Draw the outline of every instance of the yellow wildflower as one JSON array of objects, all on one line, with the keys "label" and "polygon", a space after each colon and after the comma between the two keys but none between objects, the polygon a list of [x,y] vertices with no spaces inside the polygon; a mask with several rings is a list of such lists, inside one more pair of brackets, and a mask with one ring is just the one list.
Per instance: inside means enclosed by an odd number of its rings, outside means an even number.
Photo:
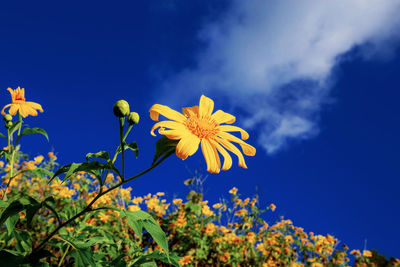
[{"label": "yellow wildflower", "polygon": [[43,110],[40,104],[32,102],[26,102],[25,99],[25,91],[23,87],[22,90],[19,86],[18,88],[14,90],[10,88],[6,89],[10,92],[12,100],[12,103],[5,106],[3,108],[0,113],[3,115],[7,114],[3,111],[8,107],[10,107],[9,112],[9,114],[14,115],[16,115],[18,111],[21,115],[21,116],[25,118],[29,115],[33,116],[37,116],[38,114],[36,110],[43,112]]},{"label": "yellow wildflower", "polygon": [[350,254],[358,256],[361,256],[361,254],[359,250],[352,250],[350,253]]},{"label": "yellow wildflower", "polygon": [[39,164],[43,161],[44,157],[41,155],[40,155],[34,158],[34,160],[35,164]]},{"label": "yellow wildflower", "polygon": [[221,203],[217,203],[213,205],[214,210],[215,209],[218,209],[222,207],[222,204]]},{"label": "yellow wildflower", "polygon": [[363,256],[366,257],[372,257],[372,252],[368,250],[364,250],[363,252]]},{"label": "yellow wildflower", "polygon": [[163,196],[166,194],[163,192],[157,192],[156,195],[159,196]]},{"label": "yellow wildflower", "polygon": [[173,202],[173,204],[178,205],[180,205],[182,203],[182,199],[178,198],[179,199],[174,199]]},{"label": "yellow wildflower", "polygon": [[269,207],[272,211],[275,211],[276,207],[274,204],[270,204]]},{"label": "yellow wildflower", "polygon": [[3,168],[5,163],[2,161],[0,161],[0,168]]},{"label": "yellow wildflower", "polygon": [[229,189],[229,193],[235,195],[237,194],[238,189],[235,187],[233,187],[230,191]]},{"label": "yellow wildflower", "polygon": [[141,197],[135,197],[132,201],[132,203],[137,204],[139,204],[143,202],[143,198]]},{"label": "yellow wildflower", "polygon": [[142,209],[138,206],[136,205],[130,205],[129,207],[128,205],[128,210],[131,211],[137,211]]},{"label": "yellow wildflower", "polygon": [[[250,156],[255,156],[256,149],[242,140],[246,140],[249,136],[247,132],[238,127],[230,125],[220,125],[225,123],[232,124],[235,120],[234,116],[219,110],[212,114],[214,107],[214,101],[203,95],[202,95],[198,106],[183,108],[183,114],[180,113],[166,106],[158,104],[153,105],[150,109],[150,116],[152,120],[158,121],[160,114],[173,121],[162,121],[155,124],[151,130],[151,134],[155,137],[154,130],[160,127],[158,132],[170,139],[175,140],[180,140],[176,148],[176,155],[183,160],[192,155],[197,151],[200,143],[205,160],[207,164],[207,171],[214,173],[218,173],[222,170],[229,170],[232,164],[232,159],[226,149],[234,153],[239,158],[239,167],[247,168],[243,155],[238,148],[230,142],[235,142],[240,145],[245,155]],[[240,139],[228,132],[241,132],[241,139]],[[224,158],[224,163],[221,169],[221,163],[218,151]]]},{"label": "yellow wildflower", "polygon": [[49,152],[48,155],[48,156],[51,160],[55,161],[57,158],[54,154],[53,152]]},{"label": "yellow wildflower", "polygon": [[180,260],[179,258],[179,264],[183,266],[187,265],[191,263],[193,257],[190,255],[185,255],[187,256],[183,256]]}]

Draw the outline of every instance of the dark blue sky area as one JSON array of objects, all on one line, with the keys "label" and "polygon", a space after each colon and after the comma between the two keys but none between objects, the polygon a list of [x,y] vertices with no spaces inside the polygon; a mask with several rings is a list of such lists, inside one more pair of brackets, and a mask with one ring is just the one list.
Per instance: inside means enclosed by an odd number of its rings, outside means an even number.
[{"label": "dark blue sky area", "polygon": [[[0,106],[9,103],[10,97],[7,88],[26,87],[26,100],[41,103],[45,112],[36,118],[30,117],[25,120],[29,125],[46,129],[50,137],[50,144],[38,136],[28,136],[23,142],[23,151],[35,156],[53,150],[58,154],[60,164],[83,161],[85,153],[103,150],[113,151],[118,141],[118,123],[112,112],[112,104],[119,99],[126,99],[131,105],[131,109],[141,114],[141,121],[128,141],[138,141],[141,156],[136,161],[133,154],[129,154],[128,173],[133,174],[151,163],[156,139],[148,132],[153,124],[147,113],[153,103],[167,104],[159,96],[159,87],[163,80],[180,70],[195,65],[195,56],[205,45],[196,36],[204,22],[217,18],[226,7],[225,1],[184,1],[165,4],[143,2],[127,3],[95,2],[63,5],[52,2],[41,4],[26,1],[12,4],[0,3]],[[253,196],[257,190],[262,204],[276,203],[278,209],[269,220],[273,221],[280,214],[307,230],[322,234],[331,233],[353,249],[363,249],[367,239],[367,249],[376,249],[388,256],[400,257],[398,248],[400,215],[399,208],[400,165],[398,159],[400,129],[399,122],[400,54],[396,53],[390,60],[366,61],[359,58],[354,50],[347,55],[353,58],[337,66],[334,76],[336,81],[331,94],[333,101],[325,106],[319,120],[320,133],[313,139],[291,142],[286,148],[272,156],[266,154],[256,141],[257,129],[250,130],[249,142],[257,147],[256,157],[246,159],[249,170],[240,169],[235,158],[233,169],[217,175],[210,174],[205,183],[206,199],[216,202],[235,185],[244,196]],[[140,195],[162,191],[171,196],[177,195],[183,198],[186,193],[183,183],[196,170],[207,176],[203,155],[199,152],[183,162],[174,155],[156,170],[132,183],[133,194]],[[230,103],[218,97],[215,104],[218,109],[231,110]],[[182,107],[198,103],[182,103]]]}]

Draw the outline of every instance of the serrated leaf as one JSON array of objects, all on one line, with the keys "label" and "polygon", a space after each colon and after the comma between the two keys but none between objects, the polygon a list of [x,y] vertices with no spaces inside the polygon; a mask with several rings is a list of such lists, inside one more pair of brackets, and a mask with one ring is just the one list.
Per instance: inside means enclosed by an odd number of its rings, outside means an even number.
[{"label": "serrated leaf", "polygon": [[179,140],[173,140],[169,139],[165,136],[162,136],[156,143],[156,150],[152,165],[154,165],[157,161],[160,158],[174,153],[176,149],[177,143],[178,145]]},{"label": "serrated leaf", "polygon": [[49,141],[49,138],[47,133],[44,129],[38,128],[24,128],[19,136],[17,137],[16,142],[17,144],[18,142],[22,136],[33,134],[39,133],[46,137],[47,141]]},{"label": "serrated leaf", "polygon": [[101,152],[94,153],[90,153],[86,154],[87,155],[85,157],[88,162],[89,158],[99,158],[103,159],[107,161],[110,160],[109,153],[106,151],[99,151]]},{"label": "serrated leaf", "polygon": [[93,260],[93,254],[90,248],[87,248],[83,249],[74,249],[67,254],[75,259],[75,265],[76,267],[80,267],[95,266],[96,265],[94,261]]},{"label": "serrated leaf", "polygon": [[168,245],[165,233],[163,231],[159,225],[154,219],[151,215],[141,210],[137,211],[123,211],[121,215],[126,216],[128,223],[137,235],[138,234],[141,238],[143,228],[150,234],[153,239],[164,251],[168,258]]}]

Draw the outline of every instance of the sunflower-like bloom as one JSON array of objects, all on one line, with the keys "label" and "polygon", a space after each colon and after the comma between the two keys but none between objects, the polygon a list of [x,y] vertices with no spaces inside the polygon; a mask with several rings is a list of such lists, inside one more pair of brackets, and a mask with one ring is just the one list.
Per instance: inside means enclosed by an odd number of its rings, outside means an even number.
[{"label": "sunflower-like bloom", "polygon": [[[242,140],[247,140],[249,136],[247,132],[237,126],[225,125],[234,123],[236,118],[232,115],[219,110],[213,113],[214,103],[210,98],[202,95],[198,106],[183,108],[183,114],[180,113],[166,106],[158,104],[153,105],[150,109],[150,116],[152,120],[158,121],[159,113],[171,121],[162,121],[155,124],[151,130],[151,134],[155,137],[154,130],[160,127],[158,131],[161,134],[172,140],[180,140],[176,147],[176,155],[183,160],[192,155],[197,151],[200,143],[205,160],[207,164],[207,171],[214,173],[218,173],[222,170],[228,170],[232,165],[232,159],[227,150],[235,154],[239,160],[239,167],[247,168],[244,158],[240,150],[230,142],[235,142],[239,144],[242,149],[244,154],[248,156],[254,156],[257,150],[253,147]],[[241,139],[229,133],[230,132],[240,132]],[[224,162],[221,169],[221,163],[219,153],[223,156]]]},{"label": "sunflower-like bloom", "polygon": [[6,89],[10,92],[12,100],[12,103],[5,106],[3,108],[1,111],[1,115],[5,115],[5,114],[4,110],[8,107],[10,107],[9,112],[9,114],[14,115],[18,112],[22,115],[21,116],[25,118],[29,115],[33,116],[37,116],[38,114],[36,110],[43,112],[43,110],[40,104],[32,102],[29,102],[25,101],[25,91],[23,87],[22,90],[19,86],[18,88],[14,90],[10,88]]}]

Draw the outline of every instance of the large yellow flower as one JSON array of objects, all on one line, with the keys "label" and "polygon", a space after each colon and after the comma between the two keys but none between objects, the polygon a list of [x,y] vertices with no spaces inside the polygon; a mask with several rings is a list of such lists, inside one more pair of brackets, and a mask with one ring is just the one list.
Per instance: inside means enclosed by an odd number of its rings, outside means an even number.
[{"label": "large yellow flower", "polygon": [[36,110],[43,112],[43,110],[40,104],[32,102],[29,102],[25,101],[25,91],[23,87],[22,90],[19,86],[18,88],[14,90],[10,88],[6,89],[10,92],[12,100],[12,103],[5,106],[3,108],[1,111],[1,114],[5,115],[5,114],[4,110],[8,107],[10,107],[9,112],[9,114],[14,115],[18,112],[22,115],[21,116],[25,118],[29,115],[33,116],[37,116],[38,114]]},{"label": "large yellow flower", "polygon": [[[152,120],[158,121],[159,113],[172,121],[162,121],[155,124],[151,130],[151,134],[155,137],[154,130],[160,127],[158,132],[172,140],[180,140],[176,148],[176,155],[183,160],[192,155],[196,152],[200,143],[207,165],[207,171],[214,173],[219,173],[221,169],[221,163],[218,151],[224,158],[224,162],[221,170],[228,170],[232,165],[232,159],[227,150],[232,152],[239,158],[239,167],[247,168],[244,158],[240,150],[230,142],[235,142],[240,145],[245,155],[250,156],[254,156],[256,152],[255,148],[240,139],[246,140],[249,136],[247,132],[238,127],[224,124],[231,124],[235,122],[235,117],[232,115],[219,110],[213,113],[214,103],[209,97],[202,95],[198,106],[183,108],[183,114],[180,113],[166,106],[158,104],[153,105],[150,109],[150,116]],[[241,139],[229,133],[227,132],[241,132]]]}]

